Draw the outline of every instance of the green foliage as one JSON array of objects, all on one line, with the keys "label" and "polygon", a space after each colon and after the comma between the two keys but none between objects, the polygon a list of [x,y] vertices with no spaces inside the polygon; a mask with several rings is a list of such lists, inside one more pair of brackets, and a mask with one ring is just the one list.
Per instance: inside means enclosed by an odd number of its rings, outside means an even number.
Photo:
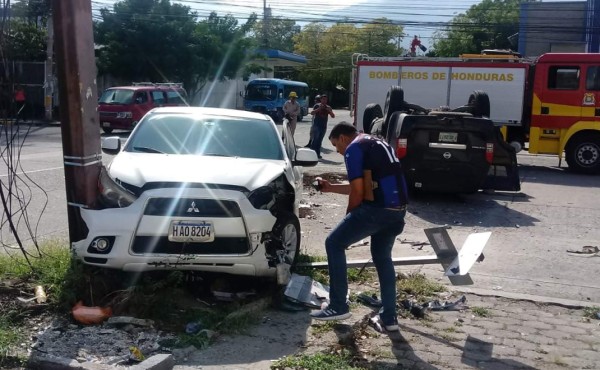
[{"label": "green foliage", "polygon": [[306,66],[301,69],[299,79],[306,82],[314,89],[320,92],[335,91],[348,91],[350,82],[349,77],[352,69],[351,58],[354,53],[367,53],[373,55],[397,55],[401,53],[398,44],[401,38],[403,28],[382,17],[373,21],[359,28],[349,23],[339,23],[328,27],[321,23],[314,22],[305,26],[301,32],[294,36],[295,52],[307,57],[308,62]]},{"label": "green foliage", "polygon": [[292,369],[313,370],[354,370],[365,369],[362,367],[353,366],[352,357],[348,350],[343,350],[339,353],[318,353],[311,355],[287,356],[274,362],[271,366],[272,370]]},{"label": "green foliage", "polygon": [[38,26],[34,23],[30,23],[22,20],[14,19],[10,21],[10,26],[4,29],[3,45],[3,57],[9,60],[20,61],[44,61],[46,57],[46,44],[47,36],[46,29]]},{"label": "green foliage", "polygon": [[519,12],[521,3],[532,2],[531,0],[483,0],[478,4],[474,5],[465,13],[461,13],[452,20],[446,30],[434,34],[434,50],[436,56],[457,56],[464,53],[479,53],[485,49],[516,49],[516,45],[512,45],[508,39],[509,36],[513,35],[519,31]]},{"label": "green foliage", "polygon": [[230,15],[221,17],[213,12],[208,18],[197,21],[197,14],[188,7],[165,0],[125,0],[115,3],[113,10],[103,9],[99,12],[103,21],[95,22],[95,40],[101,47],[98,53],[98,68],[100,73],[108,73],[125,81],[182,82],[192,98],[208,80],[234,78],[244,74],[244,67],[247,57],[246,52],[253,44],[246,35],[257,18],[254,14],[246,24],[240,26],[235,18]]},{"label": "green foliage", "polygon": [[446,289],[443,285],[432,281],[428,279],[423,274],[411,274],[397,281],[398,294],[402,297],[408,295],[414,296],[417,301],[434,296],[437,293],[445,291]]},{"label": "green foliage", "polygon": [[255,45],[261,48],[265,47],[265,41],[267,48],[280,50],[288,52],[294,52],[294,44],[293,40],[294,36],[301,32],[301,28],[294,20],[280,17],[271,17],[268,21],[266,27],[264,27],[264,21],[257,21],[252,28],[255,40],[254,41]]},{"label": "green foliage", "polygon": [[472,311],[474,315],[481,317],[491,317],[491,313],[490,310],[487,309],[482,307],[478,307],[474,306],[475,307],[471,307],[471,311]]},{"label": "green foliage", "polygon": [[583,310],[583,315],[585,318],[596,319],[600,318],[600,317],[597,316],[600,314],[600,307],[596,306],[592,306],[594,307],[585,307]]},{"label": "green foliage", "polygon": [[19,18],[29,23],[36,23],[39,21],[44,27],[47,20],[51,15],[51,7],[50,0],[19,0],[11,3],[11,16],[15,18]]}]

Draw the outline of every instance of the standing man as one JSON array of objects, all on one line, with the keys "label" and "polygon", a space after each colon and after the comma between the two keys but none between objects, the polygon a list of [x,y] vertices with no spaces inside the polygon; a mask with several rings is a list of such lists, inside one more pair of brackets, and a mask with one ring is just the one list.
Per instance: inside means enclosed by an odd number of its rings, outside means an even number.
[{"label": "standing man", "polygon": [[403,231],[407,200],[407,188],[400,163],[393,150],[386,142],[366,134],[359,134],[354,126],[345,122],[337,124],[332,130],[329,139],[338,152],[344,156],[349,184],[332,184],[324,179],[319,181],[322,192],[330,192],[349,195],[346,215],[326,239],[326,245],[330,282],[330,302],[326,308],[311,313],[312,318],[319,320],[339,320],[351,317],[346,297],[348,291],[346,258],[345,251],[347,247],[369,236],[371,237],[371,255],[377,271],[380,284],[380,293],[383,306],[379,315],[385,329],[389,331],[398,331],[396,311],[396,276],[391,253],[396,236]]},{"label": "standing man", "polygon": [[299,104],[296,100],[297,99],[297,95],[295,91],[291,91],[289,95],[289,100],[284,103],[283,110],[285,117],[288,121],[289,128],[293,136],[294,135],[297,123],[297,118],[301,111],[301,108]]},{"label": "standing man", "polygon": [[[314,136],[314,114],[312,118],[311,126],[309,134],[309,141],[307,145],[305,145],[305,148],[311,147]],[[313,108],[312,107],[313,110],[318,108],[318,104],[320,104],[321,97],[320,95],[316,95],[315,98],[315,100]]]},{"label": "standing man", "polygon": [[314,128],[312,144],[310,148],[314,150],[317,154],[319,159],[323,158],[320,153],[322,142],[326,134],[328,117],[331,116],[332,118],[336,117],[331,108],[328,104],[328,96],[322,93],[320,101],[311,112],[314,117],[313,124]]}]

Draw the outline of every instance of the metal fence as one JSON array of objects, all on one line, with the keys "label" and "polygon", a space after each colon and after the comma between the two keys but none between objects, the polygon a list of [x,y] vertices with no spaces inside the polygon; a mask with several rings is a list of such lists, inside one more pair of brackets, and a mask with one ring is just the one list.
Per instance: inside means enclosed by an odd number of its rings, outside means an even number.
[{"label": "metal fence", "polygon": [[26,102],[23,114],[23,118],[28,119],[44,119],[45,115],[45,108],[44,104],[45,96],[44,86],[45,82],[45,62],[28,62],[0,61],[0,118],[14,118],[18,108],[13,99],[15,90],[17,86],[21,86],[25,90]]}]

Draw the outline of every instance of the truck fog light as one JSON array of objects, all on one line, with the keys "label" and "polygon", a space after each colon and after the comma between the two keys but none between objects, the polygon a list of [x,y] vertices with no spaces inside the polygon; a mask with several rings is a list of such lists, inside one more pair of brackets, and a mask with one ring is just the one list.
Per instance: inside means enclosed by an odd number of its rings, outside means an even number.
[{"label": "truck fog light", "polygon": [[109,254],[111,251],[115,241],[115,236],[98,236],[93,239],[89,245],[87,249],[87,253],[98,254]]}]

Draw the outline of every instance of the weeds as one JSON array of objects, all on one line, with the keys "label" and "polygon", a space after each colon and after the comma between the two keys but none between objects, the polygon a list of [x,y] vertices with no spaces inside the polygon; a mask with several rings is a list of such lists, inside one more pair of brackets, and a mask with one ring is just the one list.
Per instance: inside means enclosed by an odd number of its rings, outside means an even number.
[{"label": "weeds", "polygon": [[438,293],[446,291],[446,289],[444,285],[431,281],[421,274],[410,274],[405,277],[398,280],[397,284],[398,292],[401,298],[406,298],[406,296],[413,296],[415,300],[420,301],[431,297]]},{"label": "weeds", "polygon": [[474,306],[476,307],[471,307],[471,311],[472,311],[474,315],[481,317],[491,317],[491,311],[485,308],[481,307],[478,307]]},{"label": "weeds", "polygon": [[355,370],[366,369],[363,367],[357,367],[353,364],[352,357],[349,352],[344,350],[340,353],[331,354],[325,353],[318,353],[311,355],[288,356],[278,360],[271,365],[272,370],[294,369],[313,370]]},{"label": "weeds", "polygon": [[590,319],[596,319],[600,318],[596,315],[600,314],[600,307],[594,306],[592,307],[585,307],[583,310],[583,317]]},{"label": "weeds", "polygon": [[336,324],[334,321],[326,321],[321,324],[315,324],[311,325],[313,333],[316,334],[323,334],[328,332],[333,331],[334,328]]}]

